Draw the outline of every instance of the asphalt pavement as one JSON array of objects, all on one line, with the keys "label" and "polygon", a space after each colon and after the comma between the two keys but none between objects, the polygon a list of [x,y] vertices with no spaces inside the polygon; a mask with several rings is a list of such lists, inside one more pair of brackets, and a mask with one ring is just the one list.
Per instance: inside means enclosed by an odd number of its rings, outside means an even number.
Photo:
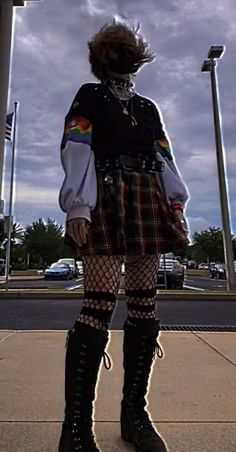
[{"label": "asphalt pavement", "polygon": [[[82,305],[82,294],[78,294],[78,298],[36,298],[13,298],[9,299],[5,298],[0,300],[0,329],[25,330],[62,330],[71,328],[81,309]],[[198,297],[195,293],[194,299],[189,298],[186,294],[183,299],[174,299],[171,294],[169,299],[162,300],[158,300],[156,304],[157,315],[160,319],[162,327],[174,327],[201,326],[235,327],[236,331],[236,299],[231,299],[223,298],[215,300],[214,298],[208,299],[203,298],[200,293]],[[127,316],[127,309],[124,295],[121,294],[118,299],[111,323],[110,329],[115,330],[123,329],[123,324]]]}]

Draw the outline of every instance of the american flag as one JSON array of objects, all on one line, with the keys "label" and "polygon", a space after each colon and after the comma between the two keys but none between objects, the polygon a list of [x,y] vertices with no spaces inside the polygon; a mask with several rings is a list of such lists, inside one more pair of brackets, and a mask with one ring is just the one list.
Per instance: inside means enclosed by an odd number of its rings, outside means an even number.
[{"label": "american flag", "polygon": [[11,113],[7,115],[6,121],[5,138],[6,139],[10,141],[11,141],[11,138],[12,126],[14,113]]}]

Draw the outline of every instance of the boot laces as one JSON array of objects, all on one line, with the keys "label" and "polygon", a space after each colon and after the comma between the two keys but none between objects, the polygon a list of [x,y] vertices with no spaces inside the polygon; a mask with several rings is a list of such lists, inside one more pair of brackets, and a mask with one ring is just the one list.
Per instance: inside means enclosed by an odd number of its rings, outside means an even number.
[{"label": "boot laces", "polygon": [[70,431],[72,435],[74,447],[75,452],[76,451],[91,452],[91,448],[94,452],[98,450],[95,441],[94,435],[92,431],[92,427],[87,425],[83,424],[79,426],[76,422],[73,422]]},{"label": "boot laces", "polygon": [[161,359],[162,357],[163,359],[164,354],[163,350],[157,340],[156,339],[155,352],[157,357]]},{"label": "boot laces", "polygon": [[[104,367],[107,369],[105,370],[110,370],[112,366],[111,360],[108,354],[104,351],[103,354],[103,359]],[[73,330],[68,330],[66,338],[65,347],[66,348],[67,348],[68,342],[70,337],[73,332]]]},{"label": "boot laces", "polygon": [[[157,337],[155,341],[155,346],[153,354],[154,355],[156,354],[157,357],[161,359],[162,357],[163,359],[164,354],[163,350],[160,344],[159,343]],[[142,343],[142,347],[141,354],[142,352],[145,356],[146,350],[146,340],[148,336],[146,335],[144,335],[142,336],[144,341]]]},{"label": "boot laces", "polygon": [[140,412],[139,410],[134,412],[134,423],[139,431],[142,431],[142,434],[146,435],[145,434],[145,430],[147,433],[148,437],[150,437],[150,432],[152,432],[155,436],[156,434],[156,432],[151,422],[147,412],[146,413],[145,409],[142,409]]},{"label": "boot laces", "polygon": [[104,367],[107,369],[105,370],[110,370],[112,365],[111,362],[111,360],[108,354],[104,351],[103,354],[103,359]]}]

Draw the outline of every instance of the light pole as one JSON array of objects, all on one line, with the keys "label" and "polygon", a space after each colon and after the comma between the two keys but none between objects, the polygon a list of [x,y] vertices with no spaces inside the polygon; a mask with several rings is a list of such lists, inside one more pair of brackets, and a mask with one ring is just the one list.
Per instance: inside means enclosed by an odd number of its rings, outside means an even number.
[{"label": "light pole", "polygon": [[[11,51],[12,29],[12,24],[13,8],[19,6],[24,6],[25,2],[24,0],[0,0],[0,68],[1,66],[0,75],[0,221],[3,220],[4,204],[2,197],[2,181],[3,173],[4,155],[5,135],[6,117],[7,113],[8,93],[9,82],[10,60]],[[36,1],[42,1],[40,0],[29,0],[29,2]]]},{"label": "light pole", "polygon": [[225,175],[223,152],[219,112],[217,87],[216,70],[216,63],[215,59],[219,59],[223,54],[225,49],[224,46],[211,46],[211,47],[208,53],[208,59],[204,61],[201,70],[203,72],[211,72],[211,81],[214,122],[215,136],[216,147],[217,163],[219,186],[221,211],[223,230],[223,238],[225,262],[226,266],[227,284],[227,290],[236,290],[236,284],[234,266],[234,260],[232,238],[230,227],[229,211],[228,206],[227,191]]}]

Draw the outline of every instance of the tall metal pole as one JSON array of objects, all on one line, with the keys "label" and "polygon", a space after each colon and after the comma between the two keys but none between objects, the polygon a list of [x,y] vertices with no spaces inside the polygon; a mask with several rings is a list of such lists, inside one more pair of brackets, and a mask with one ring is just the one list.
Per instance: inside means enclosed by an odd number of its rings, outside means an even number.
[{"label": "tall metal pole", "polygon": [[[7,109],[10,64],[11,51],[12,33],[12,26],[13,8],[18,6],[23,7],[26,2],[23,0],[0,0],[0,221],[3,220],[4,207],[4,203],[2,191],[3,170],[4,160],[5,132]],[[31,2],[42,1],[40,0],[28,0]]]},{"label": "tall metal pole", "polygon": [[14,119],[13,138],[12,147],[12,151],[11,172],[10,186],[9,207],[9,214],[8,233],[8,237],[6,253],[6,270],[5,275],[6,273],[6,292],[8,289],[9,270],[10,262],[11,240],[12,226],[13,222],[12,221],[12,206],[13,196],[14,174],[15,152],[16,133],[16,129],[17,109],[17,102],[15,102]]},{"label": "tall metal pole", "polygon": [[2,197],[2,181],[3,173],[4,155],[5,137],[6,117],[7,111],[8,89],[10,65],[11,46],[12,28],[13,0],[0,0],[0,217],[3,217],[4,203]]},{"label": "tall metal pole", "polygon": [[220,197],[221,210],[223,230],[224,251],[226,267],[227,281],[227,288],[230,292],[230,290],[236,290],[236,284],[234,266],[234,260],[232,238],[230,227],[230,223],[228,205],[224,163],[220,123],[218,102],[218,98],[216,76],[216,64],[215,60],[211,60],[211,82],[212,92],[213,112],[214,118],[215,138],[216,144],[217,164],[219,185]]}]

